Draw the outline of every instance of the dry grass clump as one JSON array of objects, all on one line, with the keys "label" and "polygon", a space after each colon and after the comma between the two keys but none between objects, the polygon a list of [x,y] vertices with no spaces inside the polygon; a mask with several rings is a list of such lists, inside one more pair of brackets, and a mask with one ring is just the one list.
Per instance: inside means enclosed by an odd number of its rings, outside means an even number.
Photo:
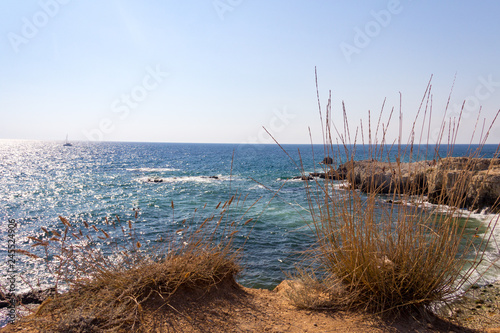
[{"label": "dry grass clump", "polygon": [[276,287],[275,291],[284,294],[298,309],[344,309],[344,306],[339,306],[339,300],[348,295],[345,290],[338,280],[331,279],[327,276],[323,279],[316,276],[315,271],[307,270],[297,265],[295,272],[289,276],[291,278],[284,281]]},{"label": "dry grass clump", "polygon": [[78,328],[84,331],[89,329],[88,325],[92,325],[102,330],[117,330],[121,329],[140,330],[142,325],[144,310],[142,305],[153,297],[161,297],[168,306],[169,299],[175,296],[177,291],[185,289],[200,289],[207,290],[227,279],[233,279],[240,269],[231,256],[216,247],[200,249],[192,248],[180,254],[167,256],[164,260],[157,262],[152,261],[148,258],[136,263],[133,267],[129,267],[122,269],[107,269],[100,272],[91,280],[85,283],[81,283],[70,291],[44,303],[35,314],[41,317],[46,315],[59,316],[61,320],[58,325],[60,330],[65,331],[70,328]]},{"label": "dry grass clump", "polygon": [[[356,137],[368,138],[369,165],[365,170],[364,194],[356,188],[360,175],[351,168],[344,170],[333,168],[345,162],[353,163],[356,159],[356,139],[351,143],[347,114],[344,108],[343,134],[339,132],[331,117],[331,101],[329,97],[324,128],[325,156],[332,156],[333,166],[325,165],[326,179],[306,185],[310,211],[317,240],[317,246],[312,257],[314,274],[305,274],[303,270],[296,277],[302,282],[288,294],[298,307],[354,309],[386,314],[401,314],[416,311],[427,312],[433,305],[452,301],[473,278],[481,274],[477,269],[483,260],[496,220],[491,221],[485,234],[471,234],[468,228],[470,221],[469,216],[459,217],[455,207],[441,212],[423,205],[429,193],[417,182],[408,181],[408,175],[420,170],[407,170],[409,166],[400,162],[404,160],[411,162],[421,159],[419,146],[414,146],[415,132],[410,133],[407,145],[386,144],[386,132],[393,114],[392,110],[388,122],[380,127],[382,112],[375,132],[369,125],[367,136],[356,129]],[[443,186],[440,193],[433,193],[434,197],[439,199],[436,207],[451,203],[456,207],[464,207],[464,191],[467,187],[474,161],[471,156],[465,158],[468,162],[453,174],[453,188]],[[432,104],[429,85],[426,93],[428,104],[425,109],[430,131]],[[379,162],[389,163],[393,173],[388,177],[376,169]],[[450,138],[457,138],[458,122],[454,121],[449,126]],[[438,143],[433,154],[434,162],[440,158]],[[318,293],[327,296],[319,305],[316,301]],[[399,152],[393,160],[388,152],[397,148]],[[381,127],[382,140],[377,141],[376,134]],[[448,143],[448,152],[452,151],[454,141]],[[340,144],[335,143],[332,133],[336,133]],[[486,138],[482,137],[479,144],[484,144]],[[343,186],[339,186],[339,179],[343,179]],[[445,131],[446,125],[442,125],[441,132]],[[417,125],[418,115],[412,127]],[[388,192],[386,184],[392,184]],[[382,191],[386,197],[381,198]]]},{"label": "dry grass clump", "polygon": [[[97,233],[102,240],[113,240],[106,231],[85,223],[87,233],[73,231],[74,227],[64,218],[60,217],[65,227],[64,231],[47,240],[35,239],[35,246],[44,246],[47,263],[55,277],[56,285],[63,283],[69,287],[69,291],[43,302],[34,315],[21,320],[32,321],[44,329],[65,332],[122,331],[145,331],[144,313],[149,301],[161,299],[161,307],[171,307],[170,300],[180,292],[190,290],[208,291],[224,282],[234,282],[234,277],[241,271],[238,262],[238,250],[233,247],[233,238],[243,223],[242,219],[231,220],[228,215],[229,208],[235,198],[233,196],[228,202],[217,204],[216,213],[211,215],[196,225],[189,227],[190,222],[185,220],[182,228],[165,236],[166,242],[162,248],[145,248],[136,236],[130,220],[127,228],[122,227],[123,237],[118,243],[126,241],[127,246],[116,246],[111,254],[105,256],[93,240],[91,233]],[[92,241],[83,244],[76,242],[84,239]],[[47,258],[56,258],[55,262]]]}]

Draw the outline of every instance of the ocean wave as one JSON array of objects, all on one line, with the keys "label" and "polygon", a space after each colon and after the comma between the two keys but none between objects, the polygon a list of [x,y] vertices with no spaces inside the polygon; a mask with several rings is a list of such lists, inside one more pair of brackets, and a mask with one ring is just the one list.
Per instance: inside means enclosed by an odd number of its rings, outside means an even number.
[{"label": "ocean wave", "polygon": [[496,221],[500,220],[500,214],[489,213],[488,209],[484,209],[480,211],[471,211],[467,209],[461,208],[457,208],[452,206],[440,204],[434,204],[427,201],[427,197],[423,197],[411,198],[410,196],[409,200],[403,200],[399,203],[410,206],[418,206],[427,209],[432,210],[438,213],[446,213],[453,212],[454,216],[459,217],[476,219],[484,223],[489,223],[496,220]]},{"label": "ocean wave", "polygon": [[149,172],[167,172],[176,171],[180,171],[180,169],[172,168],[155,168],[143,167],[141,168],[128,168],[125,170],[130,171]]},{"label": "ocean wave", "polygon": [[265,189],[267,188],[263,185],[259,184],[255,184],[255,185],[249,187],[248,190],[260,190]]},{"label": "ocean wave", "polygon": [[313,181],[314,181],[314,177],[313,179],[303,179],[299,176],[295,176],[297,177],[282,177],[276,178],[276,181],[296,182]]},{"label": "ocean wave", "polygon": [[303,182],[303,180],[298,178],[277,178],[278,181],[294,182]]},{"label": "ocean wave", "polygon": [[498,241],[500,240],[500,214],[494,214],[485,209],[481,211],[472,211],[465,209],[458,208],[446,205],[435,204],[428,202],[426,197],[422,198],[421,197],[413,198],[406,199],[396,203],[411,206],[416,206],[425,209],[434,213],[446,214],[451,213],[456,217],[468,220],[476,220],[485,227],[484,235],[476,236],[481,238],[488,242],[488,246],[484,252],[485,260],[481,260],[477,270],[472,273],[465,286],[475,283],[484,284],[493,283],[499,281],[500,277],[500,268],[492,264],[500,260],[500,250]]},{"label": "ocean wave", "polygon": [[348,190],[350,186],[350,183],[347,181],[339,181],[333,184],[333,188],[336,190]]}]

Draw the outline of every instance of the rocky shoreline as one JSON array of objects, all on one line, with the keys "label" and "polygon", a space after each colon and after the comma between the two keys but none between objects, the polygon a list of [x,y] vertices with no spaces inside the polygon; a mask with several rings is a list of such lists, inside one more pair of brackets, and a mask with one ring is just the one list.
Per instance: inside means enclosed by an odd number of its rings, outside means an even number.
[{"label": "rocky shoreline", "polygon": [[475,329],[493,331],[497,332],[497,330],[491,330],[491,329],[500,327],[500,281],[482,286],[474,285],[457,301],[451,304],[449,308],[444,309],[442,316],[462,326]]},{"label": "rocky shoreline", "polygon": [[409,163],[389,162],[382,162],[374,160],[352,161],[339,165],[336,169],[327,163],[323,163],[326,167],[325,172],[316,172],[298,177],[303,180],[311,180],[316,178],[348,181],[354,188],[366,193],[389,194],[395,193],[411,195],[423,195],[427,197],[429,202],[433,204],[443,204],[451,206],[489,213],[500,213],[500,159],[456,157],[449,157],[438,160],[413,162]]},{"label": "rocky shoreline", "polygon": [[[36,304],[40,304],[49,297],[53,297],[56,293],[56,288],[49,288],[47,289],[38,289],[17,295],[14,297],[17,304],[29,305]],[[0,294],[0,309],[7,307],[10,305],[11,298],[6,295]]]}]

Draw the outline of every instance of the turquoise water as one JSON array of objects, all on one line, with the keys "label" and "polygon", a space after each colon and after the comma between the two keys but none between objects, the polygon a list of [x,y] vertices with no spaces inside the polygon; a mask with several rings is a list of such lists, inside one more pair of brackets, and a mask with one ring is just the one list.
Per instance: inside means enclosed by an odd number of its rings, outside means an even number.
[{"label": "turquoise water", "polygon": [[[306,192],[302,180],[288,180],[301,172],[277,145],[195,144],[153,143],[76,143],[71,147],[65,147],[59,142],[15,141],[0,141],[0,216],[1,224],[0,265],[2,272],[7,272],[7,221],[14,218],[18,226],[15,233],[17,249],[31,249],[32,242],[27,237],[43,237],[42,227],[59,229],[63,227],[58,215],[66,216],[69,221],[77,223],[88,221],[113,233],[105,224],[104,217],[113,218],[116,214],[123,220],[133,220],[140,238],[153,245],[162,235],[179,229],[182,220],[193,216],[195,209],[200,209],[206,204],[206,209],[197,212],[200,221],[221,201],[227,200],[235,193],[246,198],[247,205],[261,198],[245,217],[255,219],[236,239],[237,245],[246,242],[241,261],[244,269],[238,281],[248,287],[272,288],[285,278],[285,272],[291,271],[299,259],[299,253],[309,248],[314,242],[313,233],[309,228],[310,217],[307,212]],[[44,285],[48,283],[48,274],[41,265],[17,255],[17,287],[19,291],[29,288],[27,283]],[[304,169],[308,172],[321,170],[319,163],[324,156],[323,146],[297,145],[283,145],[291,157],[299,164],[299,149]],[[482,155],[489,157],[495,153],[497,146],[485,146]],[[464,155],[468,146],[456,146],[453,155]],[[359,146],[355,158],[364,159],[368,154]],[[133,214],[138,207],[140,213],[136,221]],[[253,227],[248,239],[242,236]],[[147,179],[161,179],[161,182],[151,182]],[[5,286],[6,273],[0,281]],[[273,198],[274,192],[280,189],[279,195]],[[241,209],[233,212],[235,216],[241,213]],[[394,148],[391,157],[398,152]],[[170,207],[173,200],[175,211]],[[421,146],[423,152],[429,147]]]}]

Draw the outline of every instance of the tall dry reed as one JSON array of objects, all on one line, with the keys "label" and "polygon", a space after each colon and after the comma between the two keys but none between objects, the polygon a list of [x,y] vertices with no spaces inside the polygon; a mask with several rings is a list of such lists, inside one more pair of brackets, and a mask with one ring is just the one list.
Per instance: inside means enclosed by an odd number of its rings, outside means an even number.
[{"label": "tall dry reed", "polygon": [[[468,187],[479,153],[488,133],[485,129],[479,141],[479,148],[464,158],[459,169],[454,170],[452,186],[444,186],[430,193],[427,177],[431,177],[436,164],[441,163],[440,142],[433,146],[421,139],[429,138],[432,110],[431,86],[429,82],[407,141],[402,136],[402,115],[400,110],[399,139],[388,144],[386,135],[394,109],[390,113],[386,123],[382,122],[383,105],[376,127],[372,125],[369,113],[368,125],[363,130],[363,122],[354,130],[350,128],[346,109],[342,103],[341,116],[333,118],[331,93],[323,116],[318,92],[319,110],[323,128],[324,156],[331,157],[333,163],[323,165],[324,179],[317,179],[306,186],[312,224],[317,240],[310,270],[302,269],[297,275],[302,281],[288,294],[299,307],[322,307],[366,310],[371,312],[399,314],[416,310],[427,311],[435,304],[450,302],[479,274],[478,267],[485,259],[485,252],[498,218],[491,221],[485,233],[472,235],[468,230],[470,215],[460,217],[457,208],[467,206],[465,193]],[[453,151],[461,119],[447,121],[443,119],[439,135],[441,139],[448,131],[447,154]],[[356,153],[363,149],[368,150],[368,161],[358,162]],[[434,197],[435,206],[424,205],[430,194]],[[390,152],[397,150],[397,154],[392,159]],[[447,210],[438,209],[444,205],[450,206]],[[423,133],[417,133],[416,128],[421,128]]]}]

